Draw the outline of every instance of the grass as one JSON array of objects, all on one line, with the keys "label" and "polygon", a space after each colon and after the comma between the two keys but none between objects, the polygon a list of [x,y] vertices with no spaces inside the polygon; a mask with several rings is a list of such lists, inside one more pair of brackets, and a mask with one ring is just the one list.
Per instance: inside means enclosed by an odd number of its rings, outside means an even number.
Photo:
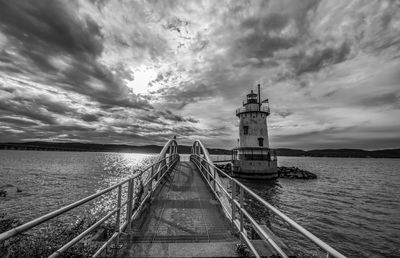
[{"label": "grass", "polygon": [[[90,218],[87,215],[73,223],[66,225],[61,222],[56,225],[48,225],[36,230],[28,231],[17,236],[4,241],[0,245],[0,257],[10,258],[17,257],[47,257],[78,235],[95,223],[96,219]],[[86,237],[63,253],[60,257],[87,257],[93,255],[98,250],[105,240],[109,238],[113,232],[113,227],[106,224],[101,227],[102,232],[101,239],[90,239],[93,235]],[[9,230],[23,223],[15,218],[6,217],[4,214],[0,214],[0,233]]]}]

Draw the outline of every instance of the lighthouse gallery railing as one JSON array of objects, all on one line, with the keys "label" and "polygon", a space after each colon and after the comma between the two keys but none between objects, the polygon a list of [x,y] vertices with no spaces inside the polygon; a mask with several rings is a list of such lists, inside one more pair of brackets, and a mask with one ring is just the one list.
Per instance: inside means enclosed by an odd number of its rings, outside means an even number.
[{"label": "lighthouse gallery railing", "polygon": [[[118,248],[119,244],[119,239],[121,235],[125,230],[130,229],[132,220],[136,218],[141,213],[142,209],[151,197],[153,193],[157,188],[166,174],[170,171],[179,160],[179,156],[177,152],[177,144],[175,140],[171,140],[167,142],[157,158],[157,161],[143,169],[135,176],[128,178],[117,184],[59,209],[5,232],[0,234],[0,242],[7,240],[38,226],[52,219],[62,215],[74,209],[78,208],[95,199],[117,190],[116,207],[80,234],[65,244],[48,257],[56,257],[65,252],[70,248],[108,220],[115,216],[114,224],[115,228],[114,232],[110,238],[94,253],[93,257],[99,257],[113,241]],[[144,191],[143,197],[135,201],[134,188],[140,185],[141,183]],[[149,175],[143,184],[142,177],[147,171]],[[127,193],[125,200],[123,200],[123,192]],[[125,210],[125,219],[121,211]]]},{"label": "lighthouse gallery railing", "polygon": [[240,114],[238,113],[253,112],[258,112],[256,111],[267,113],[268,115],[270,114],[270,110],[269,106],[258,106],[254,107],[250,106],[243,106],[245,107],[241,107],[237,109],[236,110],[236,115]]},{"label": "lighthouse gallery railing", "polygon": [[[209,185],[215,196],[219,201],[226,215],[239,232],[241,240],[245,242],[255,256],[260,257],[258,253],[245,232],[244,227],[245,216],[259,236],[270,245],[278,254],[284,258],[288,256],[282,249],[260,225],[256,221],[246,210],[244,206],[244,193],[254,198],[266,208],[278,216],[284,221],[318,246],[326,252],[327,257],[336,257],[341,258],[346,257],[327,244],[291,219],[240,182],[227,174],[215,166],[207,150],[200,141],[195,141],[192,148],[192,153],[190,157],[191,161],[195,164]],[[219,174],[228,179],[229,183],[230,189],[222,184]]]}]

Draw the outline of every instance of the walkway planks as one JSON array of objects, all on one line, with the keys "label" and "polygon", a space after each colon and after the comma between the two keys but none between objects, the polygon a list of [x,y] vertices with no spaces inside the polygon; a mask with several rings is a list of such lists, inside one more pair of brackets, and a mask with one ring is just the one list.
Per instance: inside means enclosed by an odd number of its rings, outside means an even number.
[{"label": "walkway planks", "polygon": [[218,202],[192,162],[180,162],[172,172],[166,177],[166,181],[161,187],[158,193],[154,196],[147,213],[143,214],[140,220],[134,222],[132,231],[127,242],[120,255],[124,257],[237,257],[236,245],[240,241],[233,234],[230,222],[223,214]]}]

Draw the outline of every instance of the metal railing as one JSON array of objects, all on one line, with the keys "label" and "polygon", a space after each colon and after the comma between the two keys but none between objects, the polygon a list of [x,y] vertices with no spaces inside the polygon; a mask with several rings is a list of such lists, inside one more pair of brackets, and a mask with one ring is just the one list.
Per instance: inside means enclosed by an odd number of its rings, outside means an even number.
[{"label": "metal railing", "polygon": [[[114,216],[114,232],[111,236],[92,256],[97,258],[113,241],[118,248],[121,233],[131,228],[132,220],[136,219],[141,213],[146,204],[151,198],[152,194],[157,188],[166,174],[172,169],[179,160],[179,154],[177,154],[177,145],[175,140],[170,140],[164,147],[158,157],[156,162],[143,169],[136,175],[108,188],[59,209],[5,232],[0,234],[0,242],[7,240],[68,212],[113,191],[117,191],[116,207],[84,231],[54,252],[48,257],[56,257],[63,253],[68,249],[90,234],[94,230]],[[135,187],[137,188],[139,185],[142,190],[141,196],[134,196]],[[123,192],[127,193],[124,199]],[[125,217],[122,213],[123,209],[125,212]],[[116,253],[117,248],[113,249]]]},{"label": "metal railing", "polygon": [[236,115],[241,114],[239,113],[251,112],[255,112],[257,111],[267,113],[268,116],[270,114],[270,110],[269,106],[257,106],[253,107],[249,106],[243,106],[245,107],[241,107],[237,109],[236,110]]},{"label": "metal railing", "polygon": [[[325,251],[328,257],[334,257],[343,258],[344,256],[291,219],[259,196],[247,187],[218,168],[213,163],[209,155],[207,150],[200,141],[196,141],[193,146],[192,151],[191,160],[199,170],[223,208],[225,215],[229,218],[240,234],[240,239],[245,242],[255,256],[260,257],[247,235],[244,229],[244,218],[248,220],[258,235],[266,242],[282,257],[289,257],[266,231],[260,226],[244,207],[244,195],[245,193],[254,198],[266,208],[275,214],[288,224]],[[230,190],[222,182],[219,176],[223,176],[229,182]]]}]

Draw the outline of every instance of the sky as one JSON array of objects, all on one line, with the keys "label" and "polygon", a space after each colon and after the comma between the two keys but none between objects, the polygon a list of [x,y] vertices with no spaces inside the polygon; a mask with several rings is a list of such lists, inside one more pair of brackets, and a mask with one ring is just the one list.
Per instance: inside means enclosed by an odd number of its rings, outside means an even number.
[{"label": "sky", "polygon": [[139,145],[153,144],[162,145],[175,134],[180,144],[191,144],[198,138],[208,147],[231,148],[237,144],[239,122],[235,114],[246,94],[261,84],[262,99],[268,98],[271,110],[268,123],[271,148],[296,148],[300,149],[347,148],[379,149],[400,147],[400,1],[309,1],[305,0],[247,1],[122,1],[0,0],[0,142],[42,141],[107,143]]}]

